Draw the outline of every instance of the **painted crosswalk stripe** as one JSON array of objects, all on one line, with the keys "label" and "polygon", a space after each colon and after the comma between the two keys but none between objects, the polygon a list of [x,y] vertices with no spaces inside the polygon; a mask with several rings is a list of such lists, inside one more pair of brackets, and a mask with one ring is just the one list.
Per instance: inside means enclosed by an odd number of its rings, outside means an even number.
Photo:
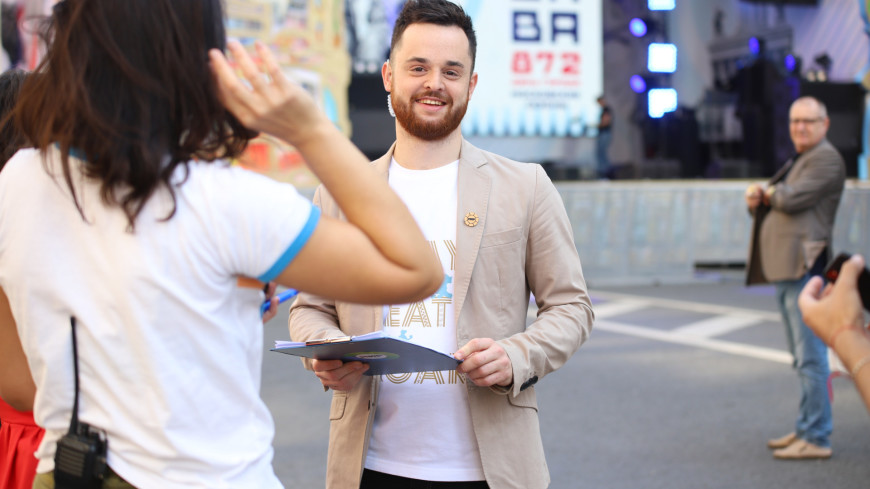
[{"label": "painted crosswalk stripe", "polygon": [[647,302],[650,306],[694,312],[710,314],[733,314],[737,313],[757,316],[767,321],[781,321],[781,315],[777,312],[773,312],[713,304],[658,298],[652,298],[645,296],[640,296],[603,291],[592,294],[595,298],[600,298],[608,301],[603,304],[592,306],[596,311],[601,307],[612,302],[632,301],[640,301]]},{"label": "painted crosswalk stripe", "polygon": [[607,320],[596,321],[593,330],[593,335],[596,330],[605,331],[637,337],[708,349],[716,351],[753,358],[791,365],[793,357],[787,352],[780,350],[714,339],[682,334],[677,334],[673,331],[665,331],[625,324]]},{"label": "painted crosswalk stripe", "polygon": [[674,334],[680,334],[708,338],[719,336],[764,322],[764,318],[751,314],[741,314],[729,314],[716,316],[689,324],[670,331]]},{"label": "painted crosswalk stripe", "polygon": [[620,300],[594,305],[593,309],[596,319],[601,319],[627,313],[653,306],[653,302],[646,300],[640,300],[630,299],[628,300]]}]

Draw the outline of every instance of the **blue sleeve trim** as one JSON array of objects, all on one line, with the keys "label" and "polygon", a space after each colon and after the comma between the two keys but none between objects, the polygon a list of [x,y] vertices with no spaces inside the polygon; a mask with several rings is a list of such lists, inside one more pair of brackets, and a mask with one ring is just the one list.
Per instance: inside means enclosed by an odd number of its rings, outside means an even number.
[{"label": "blue sleeve trim", "polygon": [[261,282],[267,282],[271,281],[279,275],[296,256],[309,239],[319,221],[321,214],[320,209],[312,204],[310,213],[307,221],[295,239],[286,250],[278,259],[273,266],[258,278]]}]

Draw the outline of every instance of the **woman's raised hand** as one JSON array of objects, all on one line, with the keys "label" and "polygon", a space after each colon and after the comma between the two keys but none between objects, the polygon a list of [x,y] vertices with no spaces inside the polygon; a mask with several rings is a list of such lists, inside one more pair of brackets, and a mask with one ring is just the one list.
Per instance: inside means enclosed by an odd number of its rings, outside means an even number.
[{"label": "woman's raised hand", "polygon": [[303,87],[287,79],[281,70],[274,55],[264,44],[258,42],[254,45],[261,62],[259,68],[241,44],[230,40],[227,47],[241,71],[243,78],[239,77],[222,52],[213,48],[209,53],[211,67],[217,83],[219,96],[223,104],[249,129],[264,132],[296,145],[305,144],[323,124],[332,124]]}]

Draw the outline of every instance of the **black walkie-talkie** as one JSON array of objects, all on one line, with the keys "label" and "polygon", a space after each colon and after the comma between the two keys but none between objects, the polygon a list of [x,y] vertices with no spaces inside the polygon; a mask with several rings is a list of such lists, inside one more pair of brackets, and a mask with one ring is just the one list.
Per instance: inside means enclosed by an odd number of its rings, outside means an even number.
[{"label": "black walkie-talkie", "polygon": [[77,349],[76,326],[75,318],[71,316],[73,354],[75,378],[75,390],[72,416],[68,433],[58,440],[55,455],[54,480],[56,489],[96,489],[102,487],[105,474],[107,470],[107,455],[108,441],[104,431],[78,421],[79,379]]}]

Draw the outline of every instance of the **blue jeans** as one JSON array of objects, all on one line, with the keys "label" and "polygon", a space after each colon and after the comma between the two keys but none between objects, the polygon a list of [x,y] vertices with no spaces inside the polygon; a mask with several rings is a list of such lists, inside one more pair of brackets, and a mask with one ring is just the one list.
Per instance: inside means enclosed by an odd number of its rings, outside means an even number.
[{"label": "blue jeans", "polygon": [[610,145],[612,138],[612,133],[609,131],[600,132],[597,137],[596,142],[597,174],[599,178],[610,178],[611,174],[611,165],[608,156],[607,151]]},{"label": "blue jeans", "polygon": [[797,304],[798,295],[811,276],[808,274],[798,280],[775,282],[777,302],[784,321],[789,349],[794,359],[793,367],[797,369],[801,386],[801,397],[798,416],[795,427],[798,437],[819,446],[829,447],[833,425],[832,414],[827,385],[829,373],[826,345],[804,323]]}]

